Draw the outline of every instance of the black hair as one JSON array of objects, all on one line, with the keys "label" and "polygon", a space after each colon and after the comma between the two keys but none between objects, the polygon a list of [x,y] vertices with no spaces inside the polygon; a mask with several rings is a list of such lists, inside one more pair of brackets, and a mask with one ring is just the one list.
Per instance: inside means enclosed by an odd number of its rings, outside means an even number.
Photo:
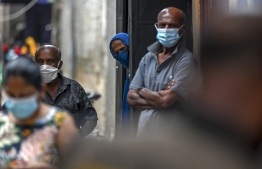
[{"label": "black hair", "polygon": [[26,82],[27,83],[34,86],[37,90],[41,90],[42,88],[42,79],[39,67],[30,57],[18,57],[18,58],[14,60],[7,63],[4,69],[3,76],[3,87],[6,85],[10,77],[14,77],[14,76],[18,77],[22,77]]},{"label": "black hair", "polygon": [[38,54],[39,50],[44,49],[48,49],[53,48],[57,49],[57,60],[60,61],[61,59],[61,50],[57,47],[53,45],[49,44],[46,44],[40,47],[40,48],[36,50],[35,54],[35,58],[39,57],[38,56]]}]

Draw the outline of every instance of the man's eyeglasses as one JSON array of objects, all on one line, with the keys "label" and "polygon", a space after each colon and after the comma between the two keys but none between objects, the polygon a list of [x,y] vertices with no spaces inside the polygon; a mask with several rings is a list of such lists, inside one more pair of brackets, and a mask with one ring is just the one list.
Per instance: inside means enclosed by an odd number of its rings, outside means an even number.
[{"label": "man's eyeglasses", "polygon": [[159,23],[155,23],[154,25],[157,30],[158,28],[161,29],[175,28],[178,28],[179,29],[183,26],[185,25],[178,26],[180,25],[172,24],[167,24]]}]

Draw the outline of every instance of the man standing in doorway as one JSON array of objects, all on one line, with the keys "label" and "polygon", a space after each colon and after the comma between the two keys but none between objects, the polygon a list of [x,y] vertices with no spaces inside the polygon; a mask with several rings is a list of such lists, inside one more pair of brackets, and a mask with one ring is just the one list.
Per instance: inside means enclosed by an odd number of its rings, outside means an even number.
[{"label": "man standing in doorway", "polygon": [[43,45],[36,51],[35,58],[36,61],[40,67],[40,69],[43,79],[43,81],[46,85],[46,96],[43,101],[49,104],[56,106],[66,110],[73,115],[77,126],[80,130],[80,134],[83,138],[92,132],[96,126],[98,120],[96,111],[89,100],[85,91],[81,85],[77,82],[71,79],[67,78],[63,76],[57,72],[62,68],[63,62],[61,59],[61,53],[60,49],[52,45]]},{"label": "man standing in doorway", "polygon": [[162,10],[158,15],[158,23],[154,24],[157,30],[157,37],[158,41],[148,47],[148,52],[142,59],[135,75],[130,85],[130,89],[128,95],[128,102],[130,106],[142,109],[142,110],[139,120],[137,137],[144,135],[146,133],[154,132],[161,128],[170,127],[169,124],[172,124],[172,118],[174,118],[175,114],[183,112],[183,103],[187,98],[190,91],[190,86],[194,76],[197,71],[197,64],[195,59],[190,51],[186,49],[184,37],[185,25],[185,14],[179,9],[174,7],[170,7]]}]

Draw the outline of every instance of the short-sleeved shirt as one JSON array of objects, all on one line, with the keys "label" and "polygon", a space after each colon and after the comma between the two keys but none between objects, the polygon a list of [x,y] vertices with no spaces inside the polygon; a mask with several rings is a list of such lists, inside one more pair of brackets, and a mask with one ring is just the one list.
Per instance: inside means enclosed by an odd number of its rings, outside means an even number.
[{"label": "short-sleeved shirt", "polygon": [[73,115],[76,124],[79,129],[87,120],[98,120],[96,111],[89,100],[85,91],[81,85],[77,82],[74,80],[65,77],[60,74],[58,74],[59,79],[60,77],[61,83],[54,101],[51,96],[48,92],[46,92],[46,96],[43,101],[48,104],[53,105],[65,110]]},{"label": "short-sleeved shirt", "polygon": [[162,63],[159,66],[158,61],[158,54],[163,50],[163,46],[159,42],[155,42],[155,43],[148,47],[148,53],[144,56],[140,62],[139,66],[133,79],[130,85],[130,89],[134,89],[138,90],[142,88],[146,88],[152,91],[157,92],[161,90],[165,90],[166,85],[173,79],[175,80],[175,84],[171,88],[171,90],[180,96],[180,100],[177,101],[174,106],[168,109],[151,109],[143,110],[140,116],[138,129],[138,133],[153,127],[157,127],[162,124],[166,117],[165,115],[170,115],[183,112],[183,108],[181,102],[187,99],[190,91],[190,86],[193,79],[197,71],[197,64],[195,59],[190,51],[186,49],[184,40],[182,41],[169,57]]}]

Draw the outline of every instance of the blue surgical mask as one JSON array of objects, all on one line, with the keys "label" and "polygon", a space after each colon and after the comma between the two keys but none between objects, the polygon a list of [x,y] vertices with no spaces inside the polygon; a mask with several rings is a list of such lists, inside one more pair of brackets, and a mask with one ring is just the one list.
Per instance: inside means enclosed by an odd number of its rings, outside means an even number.
[{"label": "blue surgical mask", "polygon": [[7,110],[11,112],[17,119],[21,119],[22,120],[30,118],[34,113],[37,109],[38,107],[38,103],[37,99],[38,97],[38,93],[34,95],[29,97],[23,98],[14,98],[7,95],[5,96],[6,98],[5,106]]},{"label": "blue surgical mask", "polygon": [[124,50],[126,51],[122,51],[118,53],[119,54],[115,56],[115,59],[119,61],[121,65],[122,65],[126,68],[129,68],[129,59],[128,55],[129,57],[128,53],[129,54],[128,50]]},{"label": "blue surgical mask", "polygon": [[167,29],[157,28],[158,33],[157,36],[158,41],[165,47],[171,47],[175,46],[178,41],[180,37],[178,31],[179,33],[180,28],[169,28]]}]

